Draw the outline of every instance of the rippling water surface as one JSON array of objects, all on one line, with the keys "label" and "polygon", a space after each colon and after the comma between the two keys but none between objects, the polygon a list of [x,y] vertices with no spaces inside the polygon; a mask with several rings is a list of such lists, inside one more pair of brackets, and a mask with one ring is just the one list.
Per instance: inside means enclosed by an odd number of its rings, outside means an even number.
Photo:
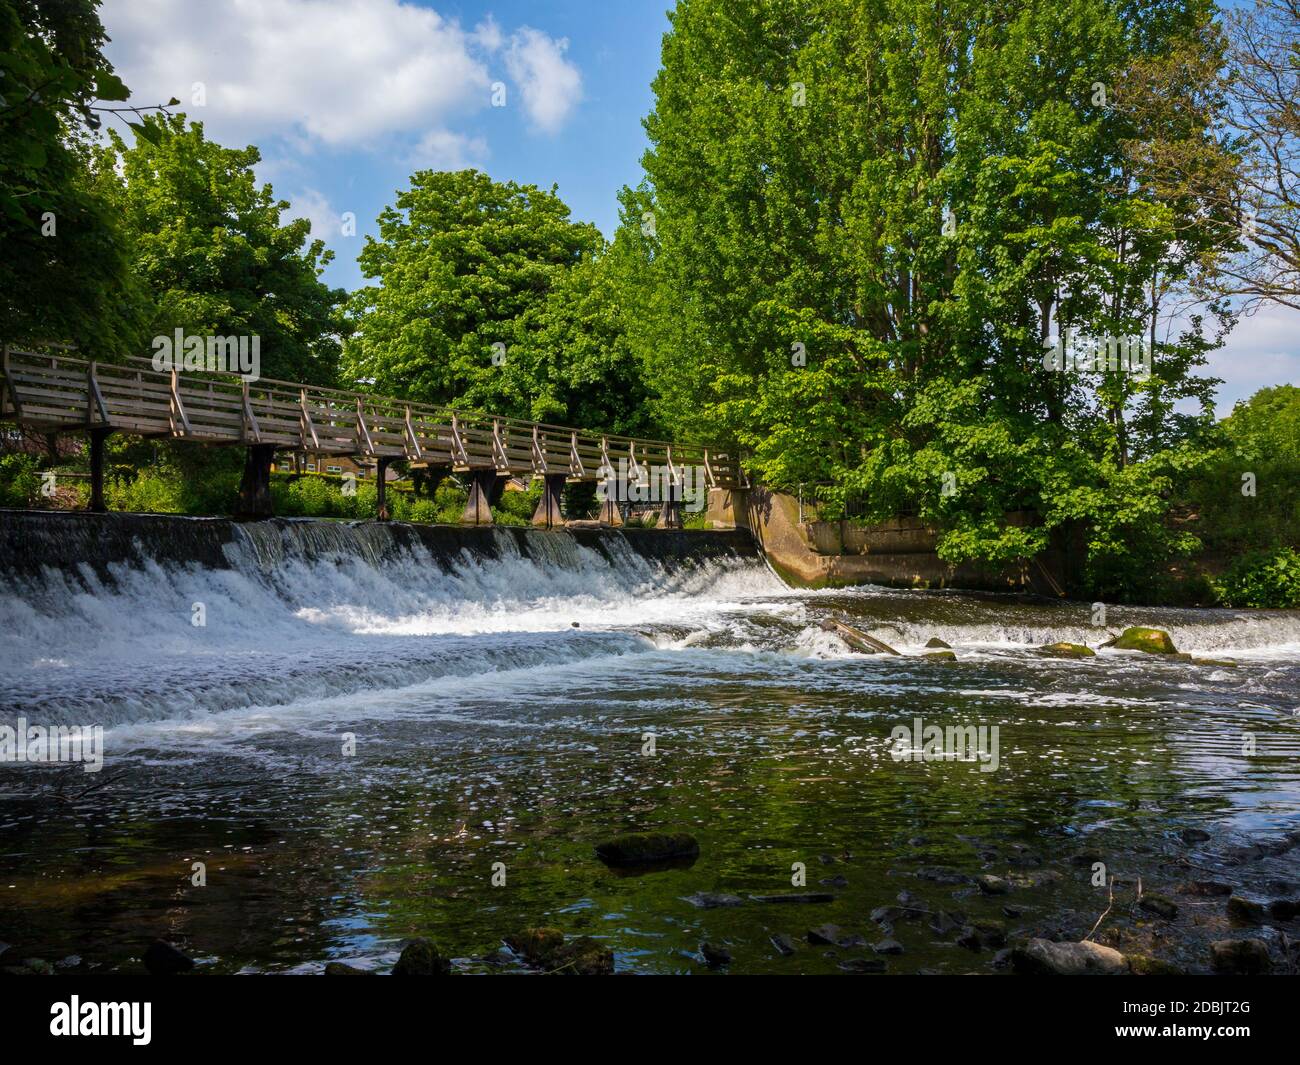
[{"label": "rippling water surface", "polygon": [[[0,938],[27,956],[79,955],[91,967],[137,971],[140,946],[159,934],[177,939],[211,971],[317,971],[329,959],[384,969],[405,936],[430,935],[468,971],[496,967],[502,935],[542,923],[607,941],[625,972],[707,971],[696,953],[702,940],[727,945],[735,972],[837,972],[889,934],[904,950],[887,958],[889,971],[989,971],[1000,939],[1030,933],[1082,937],[1108,905],[1094,863],[1116,878],[1117,902],[1105,933],[1121,946],[1203,969],[1206,942],[1230,929],[1222,898],[1185,894],[1189,881],[1217,880],[1262,899],[1299,892],[1300,800],[1300,614],[1110,608],[1106,628],[1092,626],[1090,605],[1028,603],[1006,596],[879,590],[792,592],[752,558],[661,568],[624,547],[610,558],[555,536],[553,558],[463,559],[447,574],[416,548],[377,559],[345,551],[264,557],[255,541],[232,543],[225,570],[150,564],[10,580],[0,586],[1,718],[107,725],[105,770],[0,766]],[[890,730],[916,721],[998,728],[997,771],[972,761],[895,761]],[[694,864],[630,875],[609,870],[593,856],[593,843],[621,830],[690,830],[702,845]],[[1034,648],[1060,639],[1092,644],[1135,622],[1167,628],[1179,649],[1213,664],[1104,650],[1089,660],[1046,659]],[[857,655],[818,624],[841,617],[895,646],[904,657]],[[1173,921],[1131,907],[1139,881],[1179,904]],[[749,898],[797,890],[830,892],[833,902],[781,906]],[[805,932],[828,922],[841,927],[846,946],[810,945]],[[688,900],[703,891],[740,896],[744,905],[704,909]],[[1010,893],[985,896],[972,879],[990,872],[1013,883]],[[954,647],[956,662],[921,658],[934,636]],[[907,891],[911,913],[870,916]],[[191,886],[192,862],[206,862],[207,886]],[[771,936],[796,940],[796,954],[783,957]],[[505,886],[492,886],[493,863],[505,863]],[[191,625],[194,603],[204,604],[206,626]],[[791,886],[802,862],[807,887]]]}]

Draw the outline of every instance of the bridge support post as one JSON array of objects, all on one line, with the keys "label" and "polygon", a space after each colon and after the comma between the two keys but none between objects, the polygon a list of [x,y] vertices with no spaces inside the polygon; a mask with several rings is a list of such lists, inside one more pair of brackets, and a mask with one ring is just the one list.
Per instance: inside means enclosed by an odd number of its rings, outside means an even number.
[{"label": "bridge support post", "polygon": [[388,457],[378,457],[377,462],[376,505],[376,520],[381,521],[389,521],[389,512],[386,499],[386,476],[389,464],[392,460]]},{"label": "bridge support post", "polygon": [[241,520],[269,518],[274,515],[270,489],[270,469],[274,456],[275,446],[270,444],[254,444],[247,447],[246,459],[234,517]]},{"label": "bridge support post", "polygon": [[566,474],[543,474],[543,491],[532,520],[533,526],[551,528],[562,525],[561,504],[563,488],[566,480]]},{"label": "bridge support post", "polygon": [[104,498],[104,450],[105,440],[112,430],[104,429],[91,429],[90,434],[90,456],[91,490],[89,510],[94,513],[105,513],[107,509]]},{"label": "bridge support post", "polygon": [[681,504],[681,488],[670,480],[665,483],[665,497],[662,505],[659,524],[659,528],[670,529],[682,529]]},{"label": "bridge support post", "polygon": [[490,506],[498,493],[497,482],[497,473],[495,469],[477,469],[470,472],[471,484],[465,510],[461,519],[462,523],[475,525],[494,524]]},{"label": "bridge support post", "polygon": [[599,515],[599,522],[603,525],[618,527],[624,524],[619,503],[612,493],[608,493],[601,503]]}]

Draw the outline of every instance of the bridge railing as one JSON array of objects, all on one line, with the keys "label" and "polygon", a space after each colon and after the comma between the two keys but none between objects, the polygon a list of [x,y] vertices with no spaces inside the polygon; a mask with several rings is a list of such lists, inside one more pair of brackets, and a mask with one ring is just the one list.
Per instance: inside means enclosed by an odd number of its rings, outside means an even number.
[{"label": "bridge railing", "polygon": [[494,469],[506,474],[563,474],[573,480],[599,480],[605,467],[617,470],[622,459],[634,480],[656,467],[674,474],[689,466],[702,468],[709,487],[747,488],[741,456],[732,448],[630,437],[471,412],[386,397],[264,378],[250,383],[235,375],[205,370],[159,370],[143,357],[110,363],[4,347],[0,387],[0,417],[42,431],[69,432],[108,429],[146,436],[164,436],[214,445],[261,444],[316,453],[407,460],[418,465],[445,466],[458,471]]}]

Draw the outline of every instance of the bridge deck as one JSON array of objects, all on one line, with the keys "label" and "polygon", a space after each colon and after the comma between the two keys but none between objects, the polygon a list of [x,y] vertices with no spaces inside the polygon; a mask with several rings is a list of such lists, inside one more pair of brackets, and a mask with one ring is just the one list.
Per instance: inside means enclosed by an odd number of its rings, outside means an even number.
[{"label": "bridge deck", "polygon": [[418,466],[446,466],[458,471],[493,470],[509,475],[564,474],[571,480],[596,481],[602,464],[616,470],[622,458],[635,476],[651,466],[676,470],[689,466],[702,467],[709,487],[742,488],[748,484],[735,450],[622,436],[459,411],[386,397],[265,379],[249,384],[235,375],[198,371],[156,370],[147,358],[108,363],[4,348],[0,385],[0,418],[38,431],[67,433],[109,429],[144,436],[183,439],[211,445],[269,444],[277,448],[359,457],[404,459]]}]

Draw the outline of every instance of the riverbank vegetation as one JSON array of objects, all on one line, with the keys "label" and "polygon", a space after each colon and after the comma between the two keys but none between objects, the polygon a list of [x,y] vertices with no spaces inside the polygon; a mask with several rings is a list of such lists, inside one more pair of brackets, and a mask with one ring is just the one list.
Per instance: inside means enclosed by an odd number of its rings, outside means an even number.
[{"label": "riverbank vegetation", "polygon": [[[53,5],[0,0],[0,67],[7,85],[43,86],[0,112],[0,340],[20,344],[68,343],[106,359],[148,352],[152,335],[261,335],[264,374],[621,433],[717,440],[748,450],[752,476],[781,491],[817,483],[831,513],[854,500],[853,521],[912,514],[939,528],[941,557],[1009,565],[1063,544],[1083,555],[1075,593],[1115,601],[1151,599],[1244,606],[1300,606],[1300,389],[1267,388],[1217,422],[1207,360],[1249,307],[1269,301],[1300,307],[1300,138],[1295,4],[1274,0],[1224,13],[1207,0],[1105,3],[1053,0],[1027,5],[861,0],[678,0],[663,42],[641,183],[621,191],[622,223],[611,240],[571,215],[558,192],[466,171],[418,171],[380,216],[358,259],[369,283],[350,295],[320,280],[332,254],[255,173],[258,149],[216,145],[171,102],[130,117],[128,131],[101,129],[107,107],[129,95],[101,53],[105,37],[94,0]],[[117,508],[217,514],[228,507],[239,472],[230,460],[123,440],[108,502]],[[77,504],[80,493],[42,490],[42,471],[78,473],[76,460],[15,436],[0,468],[5,505]],[[272,491],[280,513],[349,518],[372,514],[373,484],[346,498],[320,476],[277,475]],[[394,490],[394,517],[452,521],[461,487],[444,483],[431,498]],[[523,493],[508,493],[499,520],[525,520]],[[1032,512],[1034,523],[1008,523],[1009,512]]]}]

